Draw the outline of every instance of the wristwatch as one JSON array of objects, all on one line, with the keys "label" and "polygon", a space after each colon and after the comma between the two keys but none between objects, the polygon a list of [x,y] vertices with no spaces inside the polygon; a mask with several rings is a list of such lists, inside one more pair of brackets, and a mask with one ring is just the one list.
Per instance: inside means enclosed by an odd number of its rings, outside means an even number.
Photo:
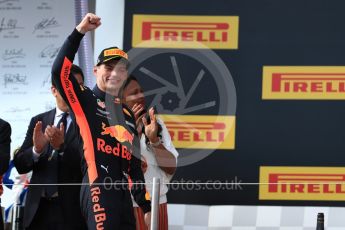
[{"label": "wristwatch", "polygon": [[151,147],[156,147],[160,145],[161,143],[162,145],[162,141],[160,137],[158,137],[158,141],[153,143],[150,141],[149,143]]},{"label": "wristwatch", "polygon": [[59,154],[64,152],[64,143],[62,143],[59,148],[60,149],[55,150],[58,152],[56,153],[60,153]]}]

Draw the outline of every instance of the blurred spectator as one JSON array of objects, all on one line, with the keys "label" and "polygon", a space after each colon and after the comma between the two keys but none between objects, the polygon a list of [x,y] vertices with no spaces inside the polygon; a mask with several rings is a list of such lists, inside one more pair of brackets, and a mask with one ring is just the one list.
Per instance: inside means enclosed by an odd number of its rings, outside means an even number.
[{"label": "blurred spectator", "polygon": [[[157,118],[154,109],[150,107],[149,111],[146,111],[145,106],[145,100],[143,91],[137,80],[134,76],[131,76],[126,79],[119,93],[119,95],[123,101],[135,114],[138,133],[140,140],[140,146],[142,157],[142,170],[143,170],[146,183],[146,187],[148,192],[147,196],[151,197],[153,178],[154,177],[160,178],[161,185],[160,189],[159,224],[159,230],[168,230],[167,198],[166,195],[168,191],[168,187],[165,183],[169,183],[174,174],[177,164],[178,153],[173,145],[168,131],[165,125],[161,119]],[[144,223],[144,216],[142,212],[138,207],[134,200],[133,201],[137,223],[137,229],[147,229]]]},{"label": "blurred spectator", "polygon": [[[14,157],[14,163],[17,170],[21,175],[32,171],[32,175],[25,203],[23,220],[25,228],[37,230],[42,229],[87,229],[81,214],[79,202],[80,192],[80,185],[82,178],[82,174],[80,165],[81,159],[82,146],[78,138],[76,125],[72,121],[67,105],[53,83],[51,87],[51,91],[56,100],[56,108],[36,116],[31,119],[27,132],[26,137],[19,151]],[[79,67],[74,66],[71,71],[76,78],[79,84],[83,84],[83,75]],[[68,183],[79,184],[67,186],[59,185],[60,183],[64,184]]]},{"label": "blurred spectator", "polygon": [[[0,183],[0,196],[1,196],[3,192],[2,181],[2,176],[7,170],[9,166],[10,154],[11,133],[11,127],[9,123],[1,119],[0,120]],[[0,208],[0,230],[3,230],[4,227],[3,222],[2,212]],[[1,204],[1,199],[0,202]]]}]

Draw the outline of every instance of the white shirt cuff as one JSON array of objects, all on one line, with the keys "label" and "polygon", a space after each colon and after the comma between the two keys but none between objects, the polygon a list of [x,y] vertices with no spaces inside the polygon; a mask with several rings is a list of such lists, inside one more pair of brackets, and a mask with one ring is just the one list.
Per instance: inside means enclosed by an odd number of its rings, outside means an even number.
[{"label": "white shirt cuff", "polygon": [[34,156],[32,156],[34,161],[37,162],[40,156],[40,154],[36,152],[34,147],[34,145],[32,149],[33,155]]}]

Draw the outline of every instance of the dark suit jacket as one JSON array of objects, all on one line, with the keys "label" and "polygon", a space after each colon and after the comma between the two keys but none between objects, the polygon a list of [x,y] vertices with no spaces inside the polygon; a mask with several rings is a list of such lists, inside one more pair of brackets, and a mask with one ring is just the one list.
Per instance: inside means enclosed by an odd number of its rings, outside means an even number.
[{"label": "dark suit jacket", "polygon": [[11,127],[9,123],[1,119],[0,120],[0,175],[3,175],[7,170],[9,166],[10,154],[10,149],[11,137],[10,139],[11,133]]},{"label": "dark suit jacket", "polygon": [[[54,109],[38,115],[32,118],[27,131],[26,137],[19,151],[14,157],[14,164],[18,172],[21,174],[27,173],[32,170],[32,175],[30,183],[35,184],[44,183],[44,178],[49,167],[47,167],[48,158],[49,158],[52,147],[48,145],[37,162],[34,162],[33,157],[33,131],[35,126],[38,121],[42,121],[42,131],[44,131],[47,125],[53,125],[56,110]],[[73,122],[72,122],[65,136],[64,145],[64,153],[62,156],[58,154],[58,183],[82,183],[81,162],[81,149],[82,147],[78,139],[80,139]],[[67,186],[58,186],[59,202],[62,206],[64,217],[64,222],[67,224],[66,229],[86,229],[81,213],[79,201],[80,193],[80,186],[72,185]],[[28,193],[26,199],[24,211],[24,226],[28,227],[32,221],[39,205],[43,190],[43,186],[29,186]]]},{"label": "dark suit jacket", "polygon": [[[2,176],[7,170],[9,166],[10,154],[10,147],[11,137],[10,139],[11,133],[11,127],[9,123],[1,119],[0,120],[0,176]],[[0,211],[0,230],[3,229],[3,225],[2,214]],[[1,199],[0,202],[1,204]]]}]

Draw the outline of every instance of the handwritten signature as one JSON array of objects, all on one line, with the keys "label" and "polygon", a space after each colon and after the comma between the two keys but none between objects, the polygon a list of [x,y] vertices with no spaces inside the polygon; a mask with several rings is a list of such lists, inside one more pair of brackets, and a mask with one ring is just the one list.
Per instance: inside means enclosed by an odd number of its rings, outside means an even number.
[{"label": "handwritten signature", "polygon": [[26,75],[14,74],[4,74],[4,85],[6,89],[7,85],[12,84],[17,85],[22,84],[20,85],[25,85],[29,84],[27,82],[27,77]]},{"label": "handwritten signature", "polygon": [[23,48],[17,50],[15,49],[6,49],[3,54],[2,57],[3,60],[7,60],[19,58],[24,58],[26,56],[24,52],[23,53]]},{"label": "handwritten signature", "polygon": [[56,57],[56,56],[59,51],[60,47],[56,47],[52,44],[51,44],[47,46],[39,53],[39,57],[42,58],[51,58],[51,59]]},{"label": "handwritten signature", "polygon": [[2,4],[8,2],[17,2],[20,0],[0,0],[0,4]]},{"label": "handwritten signature", "polygon": [[13,107],[11,108],[10,108],[4,112],[12,113],[23,112],[29,112],[30,110],[30,108],[29,107],[25,108]]},{"label": "handwritten signature", "polygon": [[55,108],[55,104],[51,102],[45,102],[45,110],[47,111],[52,109]]},{"label": "handwritten signature", "polygon": [[45,18],[43,19],[38,23],[34,26],[34,30],[33,33],[34,33],[38,30],[42,30],[50,28],[52,28],[60,26],[58,22],[55,18],[56,17],[51,17],[53,18]]},{"label": "handwritten signature", "polygon": [[0,32],[7,30],[23,29],[23,27],[18,27],[17,24],[17,19],[8,19],[7,22],[5,17],[4,16],[1,20],[0,25]]},{"label": "handwritten signature", "polygon": [[42,84],[42,88],[44,88],[47,84],[51,84],[51,75],[49,75],[43,80]]}]

